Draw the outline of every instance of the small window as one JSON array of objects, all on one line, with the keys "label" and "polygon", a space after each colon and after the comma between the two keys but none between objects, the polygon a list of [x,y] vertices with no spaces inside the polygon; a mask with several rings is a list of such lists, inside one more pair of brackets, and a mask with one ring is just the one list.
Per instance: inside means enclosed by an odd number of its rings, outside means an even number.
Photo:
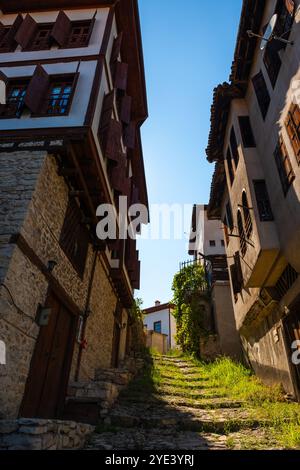
[{"label": "small window", "polygon": [[221,246],[224,247],[225,247],[225,243],[224,240],[221,240]]},{"label": "small window", "polygon": [[23,80],[19,81],[11,80],[7,86],[7,97],[6,104],[0,107],[0,117],[5,118],[19,118],[21,115],[24,108],[24,100],[29,81],[30,80]]},{"label": "small window", "polygon": [[283,191],[285,196],[287,194],[288,190],[295,178],[295,176],[286,147],[282,138],[282,136],[280,136],[277,146],[274,153],[275,160],[279,175]]},{"label": "small window", "polygon": [[80,21],[72,22],[71,31],[68,38],[67,42],[64,46],[64,48],[77,48],[89,46],[88,45],[91,33],[92,25],[91,19],[86,21]]},{"label": "small window", "polygon": [[[223,225],[224,235],[226,242],[227,247],[228,245],[230,240],[229,238],[228,223],[227,216],[225,214],[223,221]],[[223,242],[224,244],[224,241]]]},{"label": "small window", "polygon": [[216,241],[215,240],[211,240],[209,241],[210,247],[215,247],[216,245]]},{"label": "small window", "polygon": [[51,45],[51,33],[53,26],[53,24],[40,24],[42,25],[38,25],[37,31],[31,43],[26,49],[28,51],[46,50],[50,49]]},{"label": "small window", "polygon": [[252,81],[256,95],[263,119],[265,120],[269,107],[271,99],[270,98],[269,92],[262,72],[260,71],[259,73],[252,78]]},{"label": "small window", "polygon": [[238,231],[239,235],[240,243],[240,248],[242,256],[243,256],[246,254],[247,248],[247,244],[245,232],[243,224],[242,216],[240,211],[238,211],[237,216]]},{"label": "small window", "polygon": [[237,144],[236,135],[233,127],[232,127],[230,135],[230,142],[231,150],[233,158],[235,165],[236,169],[238,167],[239,159],[238,147]]},{"label": "small window", "polygon": [[282,63],[277,50],[275,49],[274,48],[274,43],[270,42],[272,43],[268,43],[265,50],[263,59],[272,87],[275,88],[275,87],[280,70]]},{"label": "small window", "polygon": [[239,119],[239,123],[241,135],[243,143],[244,148],[251,148],[256,147],[256,145],[252,130],[252,128],[249,116],[239,116],[238,121]]},{"label": "small window", "polygon": [[4,27],[0,33],[0,53],[4,53],[16,51],[15,50],[18,44],[14,41],[8,41],[9,33],[11,28],[9,27]]},{"label": "small window", "polygon": [[244,218],[245,226],[245,230],[247,238],[249,239],[252,233],[253,229],[252,219],[251,216],[248,201],[248,199],[245,191],[243,191],[242,200],[242,206]]},{"label": "small window", "polygon": [[72,77],[59,80],[53,79],[49,89],[45,110],[45,114],[50,115],[64,115],[68,114],[70,107],[73,88],[74,77]]},{"label": "small window", "polygon": [[253,181],[256,198],[258,209],[260,220],[261,221],[272,221],[274,220],[267,189],[266,182],[263,180],[255,180],[257,181]]},{"label": "small window", "polygon": [[230,184],[231,186],[234,180],[234,173],[232,163],[232,158],[230,148],[228,148],[226,158],[227,165],[229,176]]},{"label": "small window", "polygon": [[231,232],[232,232],[234,227],[233,220],[232,211],[230,202],[229,201],[226,205],[226,215],[229,227]]},{"label": "small window", "polygon": [[158,322],[154,322],[154,331],[158,333],[161,333],[162,329],[161,331],[161,321],[156,321]]},{"label": "small window", "polygon": [[80,209],[75,201],[71,199],[68,205],[59,243],[61,247],[80,276],[82,277],[84,272],[88,248],[88,234],[86,229],[81,223],[82,218]]},{"label": "small window", "polygon": [[300,166],[300,107],[296,104],[292,104],[289,110],[288,115],[285,122],[285,126],[292,146],[298,163]]}]

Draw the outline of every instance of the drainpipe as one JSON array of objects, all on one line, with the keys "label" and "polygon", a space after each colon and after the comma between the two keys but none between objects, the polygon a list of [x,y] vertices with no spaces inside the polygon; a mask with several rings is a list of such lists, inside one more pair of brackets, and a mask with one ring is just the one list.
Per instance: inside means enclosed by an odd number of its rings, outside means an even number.
[{"label": "drainpipe", "polygon": [[[85,314],[83,322],[82,333],[82,338],[84,338],[84,336],[86,328],[89,307],[92,288],[94,277],[98,253],[98,249],[95,249],[94,257],[92,267],[91,273],[89,281],[87,296],[85,304],[84,312]],[[80,344],[75,374],[75,381],[77,382],[79,377],[80,367],[84,345]]]}]

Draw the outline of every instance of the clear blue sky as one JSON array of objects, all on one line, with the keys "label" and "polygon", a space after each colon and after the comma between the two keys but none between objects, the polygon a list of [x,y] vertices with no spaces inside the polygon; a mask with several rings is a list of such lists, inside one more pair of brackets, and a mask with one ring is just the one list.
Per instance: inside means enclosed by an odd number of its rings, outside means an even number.
[{"label": "clear blue sky", "polygon": [[[150,204],[168,203],[191,204],[208,202],[213,165],[208,164],[205,155],[210,124],[210,111],[213,89],[218,84],[228,79],[232,62],[240,15],[242,0],[230,0],[213,2],[205,0],[191,0],[184,2],[177,0],[139,0],[149,111],[149,117],[142,129],[144,157],[149,199]],[[172,299],[171,285],[174,274],[178,271],[179,263],[189,258],[187,251],[187,240],[139,240],[140,258],[142,262],[141,273],[141,290],[136,292],[136,296],[143,299],[145,308],[151,306],[156,299],[165,302]]]}]

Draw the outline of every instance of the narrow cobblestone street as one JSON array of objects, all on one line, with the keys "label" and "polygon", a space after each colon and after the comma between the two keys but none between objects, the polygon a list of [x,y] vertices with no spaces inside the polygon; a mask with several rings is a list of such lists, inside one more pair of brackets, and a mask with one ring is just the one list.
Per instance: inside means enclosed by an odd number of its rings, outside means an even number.
[{"label": "narrow cobblestone street", "polygon": [[[226,397],[210,384],[208,379],[201,374],[201,369],[189,359],[163,356],[153,356],[154,379],[152,383],[148,381],[146,375],[135,380],[126,391],[122,393],[116,405],[104,420],[103,424],[98,427],[86,446],[87,449],[104,450],[177,449],[190,450],[261,449],[277,449],[281,448],[271,433],[266,419],[255,417],[252,409],[247,407],[243,402]],[[155,380],[156,375],[159,379]]]}]

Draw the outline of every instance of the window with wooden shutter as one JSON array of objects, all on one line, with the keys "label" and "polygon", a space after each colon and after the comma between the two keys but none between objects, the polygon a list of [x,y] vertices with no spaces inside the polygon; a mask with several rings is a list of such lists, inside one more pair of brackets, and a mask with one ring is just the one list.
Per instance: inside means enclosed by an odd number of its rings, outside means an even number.
[{"label": "window with wooden shutter", "polygon": [[29,82],[29,80],[10,79],[6,86],[6,104],[0,106],[0,118],[17,118],[21,117],[24,107],[24,100]]},{"label": "window with wooden shutter", "polygon": [[31,15],[27,14],[24,20],[18,30],[15,36],[15,39],[17,42],[22,48],[24,51],[28,47],[33,40],[37,32],[38,28],[38,26],[36,22],[32,17]]},{"label": "window with wooden shutter", "polygon": [[283,140],[282,136],[280,136],[277,146],[274,153],[275,160],[279,175],[283,191],[285,196],[287,194],[288,190],[295,178],[295,176],[290,160],[286,147]]},{"label": "window with wooden shutter", "polygon": [[244,218],[245,226],[245,230],[247,238],[249,239],[253,231],[253,227],[251,214],[249,208],[248,199],[245,191],[243,191],[242,198],[242,206]]},{"label": "window with wooden shutter", "polygon": [[298,163],[300,166],[300,107],[296,104],[292,104],[288,113],[287,117],[285,121],[285,126],[292,146]]},{"label": "window with wooden shutter", "polygon": [[118,60],[120,56],[122,43],[123,37],[123,33],[121,32],[114,40],[111,56],[110,61],[111,64],[113,64]]},{"label": "window with wooden shutter", "polygon": [[264,180],[255,180],[253,182],[256,198],[257,205],[260,219],[260,221],[273,221],[274,219],[272,211],[268,193],[266,183]]},{"label": "window with wooden shutter", "polygon": [[115,63],[114,72],[114,87],[119,90],[126,91],[127,87],[128,75],[128,64],[121,62],[117,62]]},{"label": "window with wooden shutter", "polygon": [[119,107],[120,119],[123,123],[128,124],[130,123],[131,116],[131,112],[132,98],[126,94],[120,98],[119,101]]},{"label": "window with wooden shutter", "polygon": [[271,101],[268,89],[262,72],[260,71],[259,73],[252,78],[252,81],[255,92],[257,99],[261,112],[263,119],[265,119],[270,105],[270,101]]},{"label": "window with wooden shutter", "polygon": [[226,158],[226,159],[228,171],[230,184],[231,186],[234,180],[234,172],[232,164],[232,157],[231,152],[229,146],[227,151]]},{"label": "window with wooden shutter", "polygon": [[231,232],[232,232],[234,228],[232,212],[231,205],[229,201],[226,205],[226,215],[229,227]]},{"label": "window with wooden shutter", "polygon": [[278,51],[272,42],[271,42],[267,44],[264,54],[263,58],[266,69],[271,83],[273,88],[275,88],[275,87],[280,70],[282,63],[282,62],[279,56]]},{"label": "window with wooden shutter", "polygon": [[[278,0],[276,5],[275,12],[278,16],[278,18],[274,30],[274,35],[279,37],[283,37],[285,39],[289,38],[293,23],[294,19],[295,9],[295,4],[294,0]],[[278,49],[286,48],[286,44],[277,41],[277,45]]]},{"label": "window with wooden shutter", "polygon": [[46,50],[50,49],[52,42],[51,34],[52,28],[53,27],[52,23],[48,23],[46,24],[38,24],[37,29],[32,39],[26,49],[28,51]]},{"label": "window with wooden shutter", "polygon": [[67,43],[68,39],[70,36],[72,24],[71,21],[66,14],[62,11],[60,11],[57,18],[55,23],[51,32],[51,37],[56,41],[58,45],[62,47]]},{"label": "window with wooden shutter", "polygon": [[121,144],[122,132],[122,124],[116,120],[112,119],[109,124],[107,128],[100,132],[99,136],[100,138],[100,142],[104,156],[108,159],[118,164],[122,156],[122,148]]},{"label": "window with wooden shutter", "polygon": [[101,116],[99,126],[99,132],[103,131],[106,127],[107,128],[113,116],[113,111],[115,99],[115,89],[104,96],[102,107]]},{"label": "window with wooden shutter", "polygon": [[64,44],[63,48],[75,48],[88,47],[93,28],[95,20],[94,18],[93,20],[77,21],[72,22],[70,32],[66,42]]},{"label": "window with wooden shutter", "polygon": [[249,116],[239,116],[238,119],[243,145],[246,148],[251,148],[256,147],[256,145],[254,137],[250,120]]},{"label": "window with wooden shutter", "polygon": [[26,106],[30,109],[32,113],[38,114],[41,108],[42,103],[46,96],[50,83],[49,75],[47,73],[41,65],[37,65],[32,78],[31,79],[28,86],[24,100]]},{"label": "window with wooden shutter", "polygon": [[133,149],[135,148],[136,136],[136,124],[133,122],[132,122],[124,128],[124,143],[127,148]]},{"label": "window with wooden shutter", "polygon": [[49,88],[43,104],[39,114],[55,116],[68,115],[71,105],[72,98],[74,91],[76,82],[74,73],[71,75],[67,75],[51,76]]},{"label": "window with wooden shutter", "polygon": [[242,256],[245,256],[247,249],[247,245],[246,236],[243,224],[242,216],[240,211],[238,211],[237,215],[237,219],[238,231],[240,242],[240,248]]},{"label": "window with wooden shutter", "polygon": [[238,166],[239,160],[239,155],[238,150],[236,137],[235,132],[233,127],[232,127],[230,135],[230,144],[233,160],[235,164],[235,168],[239,167]]},{"label": "window with wooden shutter", "polygon": [[67,209],[59,243],[61,247],[80,276],[82,277],[84,272],[88,248],[89,239],[88,238],[88,233],[85,227],[81,222],[82,218],[81,212],[75,200],[70,199]]},{"label": "window with wooden shutter", "polygon": [[12,26],[2,28],[2,30],[0,40],[0,53],[11,52],[12,52],[16,49],[17,45],[17,43],[15,39],[15,36],[23,21],[23,17],[20,13],[16,18]]}]

